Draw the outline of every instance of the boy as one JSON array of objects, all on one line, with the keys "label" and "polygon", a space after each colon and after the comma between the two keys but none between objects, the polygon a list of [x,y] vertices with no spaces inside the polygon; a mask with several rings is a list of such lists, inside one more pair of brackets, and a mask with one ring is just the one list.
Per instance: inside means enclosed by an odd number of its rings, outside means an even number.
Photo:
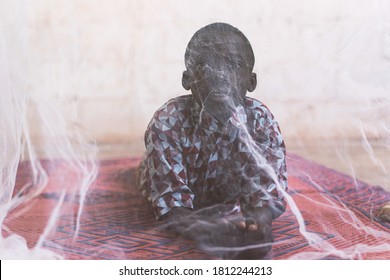
[{"label": "boy", "polygon": [[271,249],[272,236],[271,221],[284,213],[286,204],[281,194],[287,190],[287,178],[285,158],[285,146],[278,125],[270,111],[259,101],[246,97],[246,91],[252,92],[257,86],[256,74],[252,72],[254,64],[254,55],[250,43],[241,31],[230,25],[222,23],[213,23],[202,28],[194,34],[187,47],[185,55],[185,63],[186,69],[183,74],[182,83],[184,89],[190,90],[192,94],[178,97],[170,100],[155,113],[145,133],[146,156],[140,167],[140,185],[145,196],[151,202],[157,219],[166,221],[169,229],[196,242],[205,249],[213,252],[224,258],[262,258]]}]

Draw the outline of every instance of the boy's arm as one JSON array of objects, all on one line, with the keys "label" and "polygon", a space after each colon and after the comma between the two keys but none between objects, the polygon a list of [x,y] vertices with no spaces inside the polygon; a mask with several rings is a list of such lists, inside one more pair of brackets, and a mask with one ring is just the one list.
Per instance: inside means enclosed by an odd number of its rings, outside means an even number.
[{"label": "boy's arm", "polygon": [[174,127],[156,114],[149,126],[145,134],[145,143],[147,152],[146,163],[148,171],[148,175],[150,180],[151,196],[152,203],[156,217],[159,218],[167,213],[175,207],[184,207],[192,209],[194,195],[187,185],[187,174],[186,169],[183,163],[183,155],[179,136],[180,127]]},{"label": "boy's arm", "polygon": [[[285,210],[286,206],[286,202],[283,197],[283,192],[287,191],[288,186],[287,182],[286,159],[286,153],[285,144],[278,124],[269,110],[265,107],[266,113],[261,123],[266,125],[262,127],[258,124],[255,134],[260,136],[259,139],[255,139],[267,163],[272,169],[271,175],[268,171],[260,170],[260,177],[261,191],[253,195],[251,205],[271,209],[272,217],[274,219],[280,216]],[[261,213],[265,211],[257,211]]]}]

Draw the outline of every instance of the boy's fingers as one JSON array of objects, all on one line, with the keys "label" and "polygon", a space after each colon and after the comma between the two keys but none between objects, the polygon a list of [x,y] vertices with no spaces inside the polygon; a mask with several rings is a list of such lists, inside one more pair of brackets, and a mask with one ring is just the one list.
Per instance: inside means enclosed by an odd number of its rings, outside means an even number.
[{"label": "boy's fingers", "polygon": [[251,231],[257,231],[258,228],[256,224],[251,224],[248,226],[248,230]]},{"label": "boy's fingers", "polygon": [[242,229],[245,229],[246,227],[247,226],[245,221],[243,220],[238,223],[238,227]]},{"label": "boy's fingers", "polygon": [[225,221],[230,223],[238,227],[238,228],[245,229],[247,227],[246,220],[241,214],[242,213],[237,213],[224,218]]},{"label": "boy's fingers", "polygon": [[248,217],[250,218],[246,218],[246,225],[248,230],[251,231],[256,231],[258,228],[257,223],[255,219]]}]

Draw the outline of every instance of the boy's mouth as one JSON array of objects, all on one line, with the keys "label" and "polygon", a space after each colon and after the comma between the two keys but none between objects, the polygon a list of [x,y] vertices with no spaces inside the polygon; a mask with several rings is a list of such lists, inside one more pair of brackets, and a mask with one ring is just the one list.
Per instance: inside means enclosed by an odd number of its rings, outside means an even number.
[{"label": "boy's mouth", "polygon": [[220,91],[212,90],[208,93],[208,98],[216,99],[221,100],[228,99],[229,97],[228,95]]}]

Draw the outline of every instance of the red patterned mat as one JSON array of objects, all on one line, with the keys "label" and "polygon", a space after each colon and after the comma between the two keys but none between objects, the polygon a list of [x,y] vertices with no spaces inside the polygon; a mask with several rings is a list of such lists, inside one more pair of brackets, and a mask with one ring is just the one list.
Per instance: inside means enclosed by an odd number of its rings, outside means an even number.
[{"label": "red patterned mat", "polygon": [[[390,200],[390,194],[379,187],[373,187],[335,171],[313,163],[294,155],[288,155],[289,192],[302,214],[307,233],[314,234],[318,237],[311,245],[302,233],[296,217],[291,210],[294,205],[289,205],[288,210],[274,222],[273,234],[276,243],[266,258],[273,259],[286,259],[290,258],[317,259],[357,258],[368,259],[390,259],[390,224],[377,222],[372,217],[385,202]],[[151,211],[145,204],[135,187],[135,171],[140,159],[103,160],[100,164],[99,174],[95,184],[90,188],[84,207],[78,236],[75,238],[76,221],[79,200],[66,195],[56,230],[45,240],[44,247],[49,248],[69,259],[212,259],[213,257],[196,249],[191,242],[175,238],[171,235],[159,229]],[[72,175],[65,161],[42,161],[49,175],[49,182],[43,193],[28,204],[28,208],[19,215],[12,214],[7,217],[5,224],[10,230],[25,237],[30,247],[34,246],[42,233],[52,211],[62,194],[57,185],[68,185],[72,188]],[[17,186],[23,185],[29,177],[29,166],[25,163],[20,165],[18,173]],[[3,235],[7,236],[7,232],[3,228]]]}]

